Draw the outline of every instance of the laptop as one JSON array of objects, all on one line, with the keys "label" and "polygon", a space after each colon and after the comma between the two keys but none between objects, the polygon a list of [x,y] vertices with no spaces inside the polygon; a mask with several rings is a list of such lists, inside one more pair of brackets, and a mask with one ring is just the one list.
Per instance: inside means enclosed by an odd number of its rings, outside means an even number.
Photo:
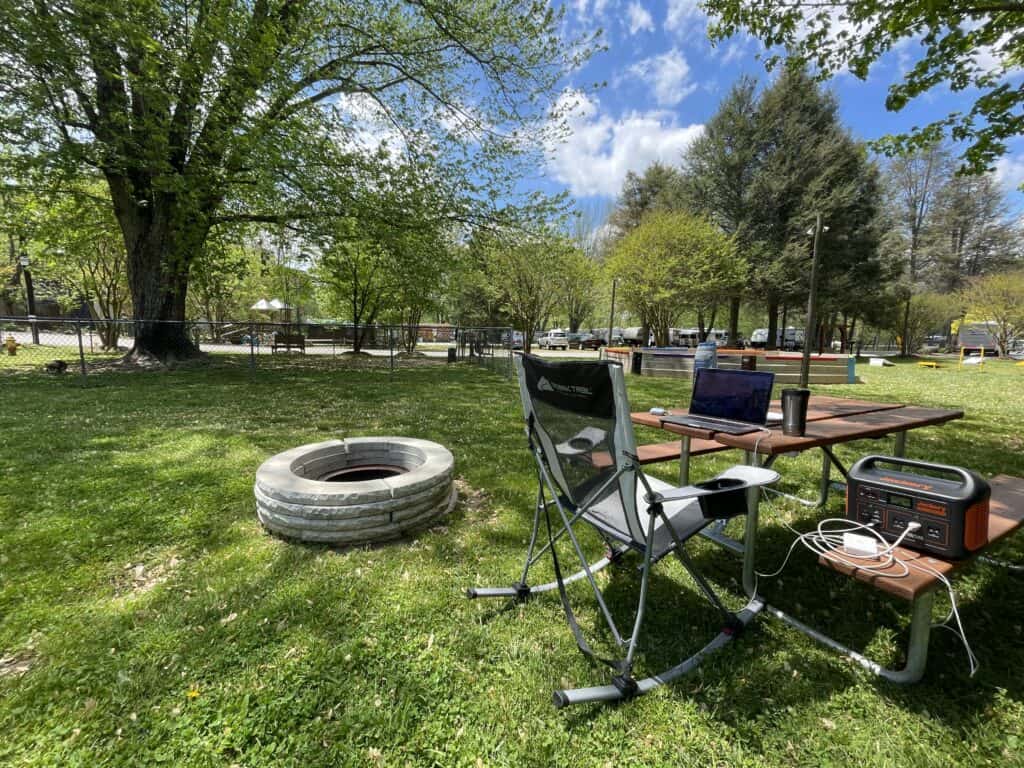
[{"label": "laptop", "polygon": [[736,435],[745,434],[759,430],[769,423],[769,407],[775,374],[771,372],[702,368],[695,372],[693,390],[688,414],[662,417],[662,422]]}]

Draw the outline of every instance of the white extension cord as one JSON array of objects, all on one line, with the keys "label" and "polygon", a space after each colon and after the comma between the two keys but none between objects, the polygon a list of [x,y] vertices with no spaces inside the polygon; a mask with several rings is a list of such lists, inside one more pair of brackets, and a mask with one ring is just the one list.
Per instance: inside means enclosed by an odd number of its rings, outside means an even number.
[{"label": "white extension cord", "polygon": [[[802,544],[808,549],[826,559],[865,571],[880,572],[898,566],[897,572],[884,574],[891,578],[901,578],[907,576],[912,568],[937,578],[946,588],[952,608],[944,621],[932,626],[946,628],[958,636],[963,644],[967,655],[970,674],[973,677],[980,665],[970,646],[960,617],[953,586],[945,575],[917,560],[903,560],[895,556],[894,551],[908,534],[921,527],[919,523],[911,522],[899,537],[890,544],[871,526],[843,518],[829,518],[820,521],[814,531],[802,533],[783,523],[796,535],[780,567],[771,573],[755,572],[756,577],[771,578],[779,575],[785,568],[797,545]],[[949,621],[955,618],[956,627],[950,626]]]}]

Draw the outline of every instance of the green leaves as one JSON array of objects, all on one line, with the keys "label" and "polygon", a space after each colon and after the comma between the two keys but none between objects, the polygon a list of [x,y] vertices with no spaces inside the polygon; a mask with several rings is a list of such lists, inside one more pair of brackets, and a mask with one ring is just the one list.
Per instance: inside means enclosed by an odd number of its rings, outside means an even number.
[{"label": "green leaves", "polygon": [[610,274],[618,279],[618,288],[624,301],[655,333],[660,344],[668,343],[668,329],[681,312],[695,309],[701,311],[739,291],[744,280],[747,263],[737,254],[734,241],[706,220],[686,213],[653,212],[646,215],[639,225],[618,242],[607,264]]},{"label": "green leaves", "polygon": [[[943,82],[955,91],[976,88],[979,94],[970,113],[953,112],[945,118],[880,141],[877,148],[889,154],[930,145],[948,130],[955,139],[970,142],[963,156],[965,169],[976,173],[989,169],[997,158],[1005,153],[1007,140],[1024,132],[1024,90],[1004,81],[1008,73],[1020,69],[1024,55],[1023,8],[1015,5],[967,6],[921,0],[891,2],[860,0],[811,10],[812,6],[775,0],[755,4],[738,0],[706,0],[703,5],[719,19],[709,28],[712,40],[722,40],[744,29],[770,48],[783,47],[792,61],[813,66],[822,78],[846,70],[864,80],[878,59],[903,42],[918,43],[917,52],[923,57],[897,82],[890,86],[885,106],[894,112]],[[989,70],[978,63],[985,56],[995,62]],[[775,66],[781,58],[775,55],[767,57],[768,67]]]}]

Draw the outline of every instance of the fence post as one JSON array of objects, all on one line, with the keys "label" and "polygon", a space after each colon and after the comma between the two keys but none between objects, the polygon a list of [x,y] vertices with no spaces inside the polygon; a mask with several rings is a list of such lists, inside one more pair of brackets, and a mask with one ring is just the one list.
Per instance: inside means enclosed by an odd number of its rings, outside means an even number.
[{"label": "fence post", "polygon": [[394,350],[393,327],[388,325],[388,331],[389,353],[390,362],[389,363],[391,373],[394,371]]},{"label": "fence post", "polygon": [[83,377],[87,377],[87,371],[84,356],[84,351],[81,327],[81,319],[76,320],[76,330],[79,353],[80,369]]},{"label": "fence post", "polygon": [[250,372],[254,370],[256,365],[255,358],[255,327],[253,323],[249,323],[249,330],[250,356],[249,364]]}]

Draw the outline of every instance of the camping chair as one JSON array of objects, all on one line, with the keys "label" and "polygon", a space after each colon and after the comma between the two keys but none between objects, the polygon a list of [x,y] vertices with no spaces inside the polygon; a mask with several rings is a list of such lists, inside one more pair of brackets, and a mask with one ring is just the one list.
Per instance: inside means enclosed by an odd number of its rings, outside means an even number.
[{"label": "camping chair", "polygon": [[[760,493],[758,487],[778,480],[777,472],[757,467],[735,466],[706,483],[677,488],[643,473],[639,465],[621,365],[613,362],[548,362],[530,355],[518,355],[515,360],[530,449],[536,461],[538,491],[532,531],[520,581],[509,587],[468,589],[469,598],[504,597],[522,601],[532,595],[557,589],[569,625],[582,653],[606,664],[614,671],[610,685],[555,691],[554,704],[559,707],[575,703],[623,699],[644,693],[695,669],[706,655],[726,644],[741,631],[764,604],[755,598],[736,614],[729,612],[703,577],[697,571],[683,544],[714,520],[746,513],[747,495]],[[633,677],[633,666],[646,605],[651,567],[672,552],[723,618],[723,629],[706,647],[666,672],[638,680]],[[632,631],[628,636],[620,632],[593,575],[632,549],[642,556],[641,577]],[[610,660],[597,657],[584,638],[568,600],[566,585],[584,579],[592,586],[601,613],[618,647],[627,649],[624,658]],[[589,564],[573,528],[582,521],[594,528],[607,544],[606,556]],[[529,587],[528,570],[548,551],[551,555],[556,581]],[[583,568],[564,577],[554,543],[567,536]],[[536,549],[542,514],[545,520],[548,543]]]}]

